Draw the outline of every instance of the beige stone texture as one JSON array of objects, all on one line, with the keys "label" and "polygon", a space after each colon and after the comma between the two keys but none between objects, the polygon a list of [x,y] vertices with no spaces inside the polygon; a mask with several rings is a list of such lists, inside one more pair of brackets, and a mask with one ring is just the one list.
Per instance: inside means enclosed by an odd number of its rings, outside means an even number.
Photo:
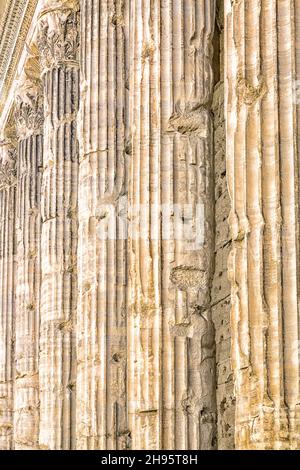
[{"label": "beige stone texture", "polygon": [[0,450],[161,450],[299,449],[299,205],[299,50],[300,0],[13,0],[0,2]]},{"label": "beige stone texture", "polygon": [[226,160],[231,207],[229,222],[233,242],[228,267],[231,284],[231,329],[232,341],[231,356],[234,375],[236,401],[235,440],[237,449],[299,449],[299,213],[298,162],[299,158],[298,139],[299,135],[297,90],[299,77],[299,65],[298,46],[300,2],[287,0],[227,1],[225,3],[225,58]]}]

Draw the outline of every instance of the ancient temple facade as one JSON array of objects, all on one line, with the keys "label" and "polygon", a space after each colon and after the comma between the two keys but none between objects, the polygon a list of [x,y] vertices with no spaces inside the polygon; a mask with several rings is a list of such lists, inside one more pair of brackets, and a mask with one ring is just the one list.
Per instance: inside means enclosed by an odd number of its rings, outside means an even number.
[{"label": "ancient temple facade", "polygon": [[0,450],[145,449],[149,450],[300,449],[300,221],[299,198],[300,154],[300,0],[0,0]]}]

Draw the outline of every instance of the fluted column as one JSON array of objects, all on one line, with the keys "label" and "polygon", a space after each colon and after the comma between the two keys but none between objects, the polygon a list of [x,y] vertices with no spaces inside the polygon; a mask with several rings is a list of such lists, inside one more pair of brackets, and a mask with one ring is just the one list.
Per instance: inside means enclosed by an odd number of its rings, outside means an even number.
[{"label": "fluted column", "polygon": [[15,238],[14,234],[15,228],[16,179],[16,171],[15,167],[17,150],[14,142],[10,140],[0,141],[0,410],[0,450],[9,450],[13,449],[13,405],[14,355],[14,339],[15,309],[14,293],[15,285]]},{"label": "fluted column", "polygon": [[253,0],[235,1],[225,0],[226,100],[227,168],[231,204],[230,225],[234,242],[229,262],[229,270],[232,287],[232,311],[231,315],[233,344],[232,353],[236,399],[236,424],[235,429],[236,447],[240,449],[300,449],[299,430],[299,207],[299,127],[298,123],[299,103],[293,92],[299,86],[300,72],[299,45],[299,34],[300,2],[290,0]]},{"label": "fluted column", "polygon": [[[15,367],[14,418],[14,435],[15,449],[38,449],[39,444],[39,333],[40,311],[40,254],[41,218],[40,206],[41,190],[41,177],[43,150],[43,100],[41,84],[38,78],[29,78],[24,77],[16,98],[16,111],[15,116],[17,124],[18,144],[16,222],[17,257],[16,300],[15,329]],[[37,66],[37,59],[32,59]]]},{"label": "fluted column", "polygon": [[215,2],[210,0],[192,1],[151,1],[133,0],[131,4],[131,29],[130,120],[132,136],[129,200],[130,214],[128,313],[128,388],[129,422],[134,448],[155,449],[211,449],[216,447],[215,343],[210,304],[210,294],[213,271],[214,249],[214,204],[211,102],[213,81],[212,72],[212,41],[215,17]]},{"label": "fluted column", "polygon": [[43,173],[41,209],[42,215],[41,248],[41,288],[42,294],[40,308],[41,319],[40,324],[40,444],[41,448],[58,449],[69,449],[75,447],[75,375],[76,371],[75,342],[75,333],[77,290],[76,258],[77,246],[77,191],[78,169],[78,148],[76,134],[76,120],[79,97],[79,65],[78,61],[79,25],[79,10],[77,1],[62,1],[51,0],[43,2],[39,20],[38,47],[40,52],[44,97],[44,118]]},{"label": "fluted column", "polygon": [[129,0],[81,0],[81,102],[78,120],[80,149],[79,182],[78,291],[77,336],[77,432],[77,448],[82,449],[125,449],[130,447],[130,433],[127,426],[126,368],[127,355],[126,334],[126,297],[127,243],[125,229],[126,223],[128,175],[127,170],[130,148],[128,141],[128,102],[129,4]]}]

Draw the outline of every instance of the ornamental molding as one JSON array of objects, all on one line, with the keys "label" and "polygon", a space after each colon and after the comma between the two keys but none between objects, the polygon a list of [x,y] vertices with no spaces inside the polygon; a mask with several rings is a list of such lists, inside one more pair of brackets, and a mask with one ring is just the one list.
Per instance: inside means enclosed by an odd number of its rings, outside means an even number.
[{"label": "ornamental molding", "polygon": [[38,2],[38,0],[12,0],[8,1],[0,23],[0,115],[2,112],[15,76],[17,67],[23,50],[24,50],[25,42]]}]

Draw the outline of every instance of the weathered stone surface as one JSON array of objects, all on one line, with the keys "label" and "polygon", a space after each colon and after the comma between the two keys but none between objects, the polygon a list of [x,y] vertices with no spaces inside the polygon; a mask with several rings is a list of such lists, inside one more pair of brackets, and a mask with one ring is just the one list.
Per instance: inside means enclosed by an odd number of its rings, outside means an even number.
[{"label": "weathered stone surface", "polygon": [[15,169],[16,161],[16,150],[15,143],[9,139],[0,142],[0,316],[1,320],[0,335],[0,450],[8,450],[13,447],[14,437],[13,425],[14,419],[14,390],[13,380],[14,376],[14,336],[15,314],[15,303],[14,294],[16,270],[15,262],[16,260],[15,221],[16,187]]},{"label": "weathered stone surface", "polygon": [[40,245],[41,233],[41,213],[40,209],[41,191],[41,174],[43,151],[43,123],[44,119],[42,89],[40,80],[25,75],[16,95],[15,117],[17,126],[18,146],[16,198],[16,228],[17,260],[16,287],[15,291],[16,301],[15,326],[15,375],[14,398],[14,443],[15,449],[26,449],[30,450],[39,448],[39,336],[40,314],[40,299],[41,249]]},{"label": "weathered stone surface", "polygon": [[78,179],[78,146],[76,132],[76,121],[79,104],[79,19],[78,2],[51,1],[44,3],[39,18],[37,40],[43,84],[44,110],[43,179],[42,183],[41,210],[42,223],[41,232],[41,289],[42,293],[40,309],[40,355],[39,376],[40,398],[40,416],[39,443],[42,448],[55,449],[70,449],[75,447],[75,416],[76,348],[77,270],[77,238],[78,218],[77,211]]},{"label": "weathered stone surface", "polygon": [[224,102],[224,20],[224,1],[217,1],[215,38],[214,36],[214,56],[215,84],[212,105],[214,120],[214,160],[215,182],[215,268],[212,295],[212,317],[216,333],[217,400],[218,420],[218,449],[233,449],[235,445],[235,404],[233,378],[231,363],[231,334],[230,311],[231,304],[230,295],[230,285],[227,278],[227,259],[231,241],[228,222],[230,207],[230,201],[227,187],[226,162],[226,144]]},{"label": "weathered stone surface", "polygon": [[297,122],[299,110],[296,93],[299,78],[299,61],[298,46],[300,3],[287,0],[275,2],[271,0],[237,1],[226,0],[225,5],[225,75],[226,127],[226,155],[229,189],[231,201],[230,226],[233,242],[229,261],[232,307],[231,317],[232,349],[231,353],[235,384],[236,406],[235,439],[237,449],[295,449],[300,447],[299,432],[299,226],[298,148],[299,130]]},{"label": "weathered stone surface", "polygon": [[[222,92],[214,92],[214,62],[215,1],[183,2],[109,0],[102,2],[91,0],[44,0],[37,3],[36,18],[13,105],[18,126],[18,174],[7,159],[5,166],[7,182],[17,185],[16,227],[18,262],[16,288],[17,303],[15,377],[15,415],[12,447],[50,449],[139,449],[214,449],[218,447],[217,426],[217,374],[222,364],[222,378],[229,358],[228,350],[216,345],[212,309],[225,293],[213,279],[215,270],[215,246],[225,246],[226,230],[219,222],[219,213],[227,203],[224,186]],[[225,275],[226,251],[217,255],[217,267]],[[216,177],[222,196],[215,205]],[[219,229],[215,240],[215,220]],[[213,158],[215,148],[220,158]]]},{"label": "weathered stone surface", "polygon": [[[130,130],[132,134],[132,148],[130,162],[129,206],[139,212],[138,218],[130,213],[128,315],[128,348],[130,352],[128,363],[129,428],[132,433],[133,448],[212,449],[217,445],[216,428],[215,340],[210,307],[214,257],[214,185],[213,162],[213,124],[211,116],[211,105],[213,89],[212,56],[212,44],[215,16],[215,2],[199,1],[197,5],[193,2],[144,2],[137,0],[132,2],[132,70],[130,84]],[[196,226],[197,208],[202,210],[202,225],[203,242],[196,246],[195,232],[189,241],[182,235],[183,227],[176,226],[177,210],[181,221]],[[169,207],[169,215],[163,218],[161,205]],[[134,235],[144,232],[142,240]],[[149,210],[148,206],[153,205],[157,212]],[[183,211],[187,205],[190,213]]]},{"label": "weathered stone surface", "polygon": [[14,0],[0,3],[0,215],[0,449],[293,449],[299,448],[299,209],[298,141],[299,3],[291,0],[151,0]]},{"label": "weathered stone surface", "polygon": [[111,0],[104,2],[82,0],[81,5],[81,60],[80,67],[81,99],[78,120],[79,139],[78,224],[78,298],[77,321],[77,359],[76,444],[78,449],[126,449],[131,447],[131,431],[128,427],[127,403],[127,319],[126,290],[128,266],[127,240],[123,225],[127,223],[128,163],[130,158],[129,113],[128,103],[129,57],[129,1]]}]

